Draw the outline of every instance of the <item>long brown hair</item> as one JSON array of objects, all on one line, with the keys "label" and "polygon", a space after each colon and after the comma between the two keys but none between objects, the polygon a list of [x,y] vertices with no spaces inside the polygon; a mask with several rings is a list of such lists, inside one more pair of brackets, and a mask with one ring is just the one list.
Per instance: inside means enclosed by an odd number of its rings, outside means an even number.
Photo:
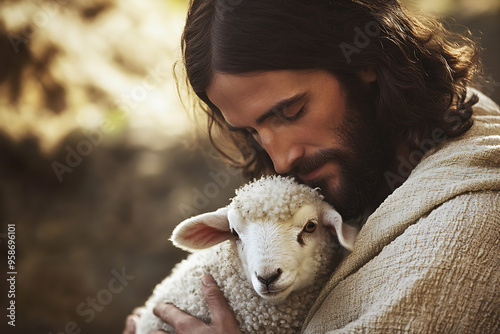
[{"label": "long brown hair", "polygon": [[200,100],[200,106],[208,115],[208,130],[212,144],[231,164],[243,168],[245,175],[254,176],[273,170],[271,159],[252,139],[246,131],[232,132],[227,130],[221,113],[209,100],[205,91],[215,71],[233,74],[274,70],[320,69],[329,71],[343,83],[367,68],[374,68],[377,74],[375,105],[378,119],[395,140],[415,146],[431,136],[432,130],[441,129],[448,138],[460,135],[472,127],[471,106],[477,102],[477,95],[466,101],[466,87],[480,68],[479,47],[470,37],[452,33],[436,20],[417,16],[408,12],[395,0],[191,0],[182,39],[183,59],[188,83]]}]

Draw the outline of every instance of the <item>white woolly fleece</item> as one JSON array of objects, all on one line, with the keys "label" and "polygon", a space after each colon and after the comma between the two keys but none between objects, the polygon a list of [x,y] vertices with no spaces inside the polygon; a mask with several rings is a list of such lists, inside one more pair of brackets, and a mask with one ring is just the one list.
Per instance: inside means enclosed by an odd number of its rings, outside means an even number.
[{"label": "white woolly fleece", "polygon": [[173,333],[173,328],[169,325],[164,323],[152,313],[152,309],[160,302],[169,302],[181,309],[209,323],[211,318],[210,312],[201,292],[201,278],[206,273],[212,274],[237,318],[243,333],[298,333],[301,327],[309,309],[331,274],[342,258],[340,246],[331,239],[323,249],[318,249],[315,258],[310,260],[323,262],[316,277],[315,283],[303,290],[296,292],[292,292],[282,304],[274,304],[264,299],[257,294],[247,279],[236,251],[234,242],[227,241],[210,248],[196,252],[174,267],[172,274],[155,287],[153,294],[146,303],[146,308],[139,321],[136,333],[141,334],[149,333],[157,329],[162,329]]},{"label": "white woolly fleece", "polygon": [[[243,333],[298,333],[311,306],[327,280],[343,257],[344,251],[332,235],[325,232],[317,235],[322,237],[309,260],[320,264],[311,285],[301,290],[292,292],[284,301],[276,304],[258,295],[247,277],[238,254],[235,239],[228,240],[209,248],[190,254],[187,259],[175,266],[171,274],[154,288],[153,294],[146,303],[146,307],[139,321],[136,333],[145,334],[157,329],[163,329],[173,333],[172,327],[164,323],[152,313],[152,309],[160,302],[169,302],[181,309],[209,323],[211,316],[201,292],[201,278],[206,273],[212,274],[237,318]],[[231,210],[250,223],[253,220],[288,221],[304,204],[323,205],[322,196],[314,189],[297,183],[292,179],[279,176],[268,176],[252,182],[238,189],[229,206]]]},{"label": "white woolly fleece", "polygon": [[291,217],[299,208],[306,204],[318,205],[323,199],[318,190],[309,187],[305,185],[296,183],[293,178],[283,177],[276,174],[271,176],[266,176],[245,185],[236,190],[236,195],[232,200],[229,206],[247,219],[266,219],[274,221],[285,221]]}]

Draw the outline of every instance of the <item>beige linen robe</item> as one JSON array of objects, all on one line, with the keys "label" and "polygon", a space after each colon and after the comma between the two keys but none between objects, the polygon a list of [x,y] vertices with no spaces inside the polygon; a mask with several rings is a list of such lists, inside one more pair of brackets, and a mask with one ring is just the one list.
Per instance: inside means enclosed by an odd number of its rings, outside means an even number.
[{"label": "beige linen robe", "polygon": [[474,125],[466,134],[446,141],[427,153],[405,182],[391,194],[369,218],[356,239],[354,250],[338,267],[310,311],[303,327],[304,333],[500,333],[500,110],[492,101],[476,91],[481,100],[474,107]]}]

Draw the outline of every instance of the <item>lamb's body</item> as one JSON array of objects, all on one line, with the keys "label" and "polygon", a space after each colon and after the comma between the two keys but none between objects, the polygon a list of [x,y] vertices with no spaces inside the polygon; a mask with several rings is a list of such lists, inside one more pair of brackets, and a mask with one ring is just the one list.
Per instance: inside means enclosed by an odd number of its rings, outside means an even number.
[{"label": "lamb's body", "polygon": [[[173,269],[172,274],[155,287],[138,324],[137,334],[144,334],[160,328],[171,331],[172,328],[153,315],[152,310],[155,305],[161,302],[169,302],[181,309],[210,323],[210,314],[201,292],[201,277],[206,273],[212,274],[237,318],[244,333],[295,333],[299,331],[309,309],[328,278],[342,258],[343,252],[335,237],[328,230],[326,223],[318,224],[318,229],[314,235],[310,232],[304,233],[301,226],[298,233],[294,230],[296,223],[277,228],[267,229],[277,221],[294,221],[296,214],[302,218],[311,216],[311,210],[321,212],[320,220],[325,221],[338,214],[325,203],[321,201],[322,197],[314,190],[297,184],[289,178],[275,177],[262,179],[240,189],[224,214],[229,217],[229,231],[238,230],[243,234],[237,238],[224,236],[215,246],[205,244],[206,240],[202,238],[194,243],[181,239],[186,235],[191,238],[200,234],[181,230],[173,233],[174,243],[182,244],[184,248],[191,249],[200,244],[212,247],[195,252]],[[242,244],[255,247],[256,242],[247,236],[255,233],[244,228],[255,223],[272,237],[263,237],[259,234],[258,241],[273,257],[281,256],[284,260],[276,263],[266,255],[257,259],[247,249],[243,250]],[[268,277],[265,272],[277,267],[280,273],[276,283],[261,284],[253,275],[259,277],[257,271],[264,277]],[[289,234],[296,239],[279,240],[282,236],[273,235],[273,231],[282,228],[282,234]],[[296,264],[293,259],[306,248],[306,258],[301,262]],[[340,225],[334,226],[341,241],[345,238]],[[190,226],[199,226],[200,222],[196,218],[191,218]],[[203,221],[207,221],[207,214],[212,220],[215,214],[220,214],[220,210],[214,213],[206,214]],[[253,198],[257,203],[253,206],[248,205],[247,198]],[[253,223],[247,224],[240,221],[250,219]]]},{"label": "lamb's body", "polygon": [[[257,294],[248,280],[241,266],[241,262],[235,252],[234,242],[227,241],[210,248],[196,252],[180,263],[173,269],[172,274],[155,287],[153,294],[147,302],[136,334],[150,333],[153,329],[160,329],[171,330],[172,328],[153,315],[152,310],[155,305],[161,302],[170,302],[185,311],[210,323],[210,313],[201,293],[201,278],[205,272],[212,274],[234,312],[243,333],[297,333],[300,329],[307,312],[331,273],[342,257],[339,245],[332,242],[331,247],[327,248],[323,254],[324,269],[317,273],[315,284],[303,290],[290,294],[284,302],[277,304],[268,301]],[[188,293],[190,298],[185,298]]]}]

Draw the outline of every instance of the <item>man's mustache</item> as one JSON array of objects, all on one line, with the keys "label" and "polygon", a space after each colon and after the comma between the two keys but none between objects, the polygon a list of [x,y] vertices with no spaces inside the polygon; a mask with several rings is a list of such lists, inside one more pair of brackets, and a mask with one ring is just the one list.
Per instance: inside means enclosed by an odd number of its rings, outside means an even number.
[{"label": "man's mustache", "polygon": [[335,161],[340,163],[341,165],[345,164],[347,160],[345,152],[335,148],[328,148],[320,151],[309,157],[305,157],[294,166],[287,175],[297,176],[307,174],[319,168],[325,164],[329,162]]}]

